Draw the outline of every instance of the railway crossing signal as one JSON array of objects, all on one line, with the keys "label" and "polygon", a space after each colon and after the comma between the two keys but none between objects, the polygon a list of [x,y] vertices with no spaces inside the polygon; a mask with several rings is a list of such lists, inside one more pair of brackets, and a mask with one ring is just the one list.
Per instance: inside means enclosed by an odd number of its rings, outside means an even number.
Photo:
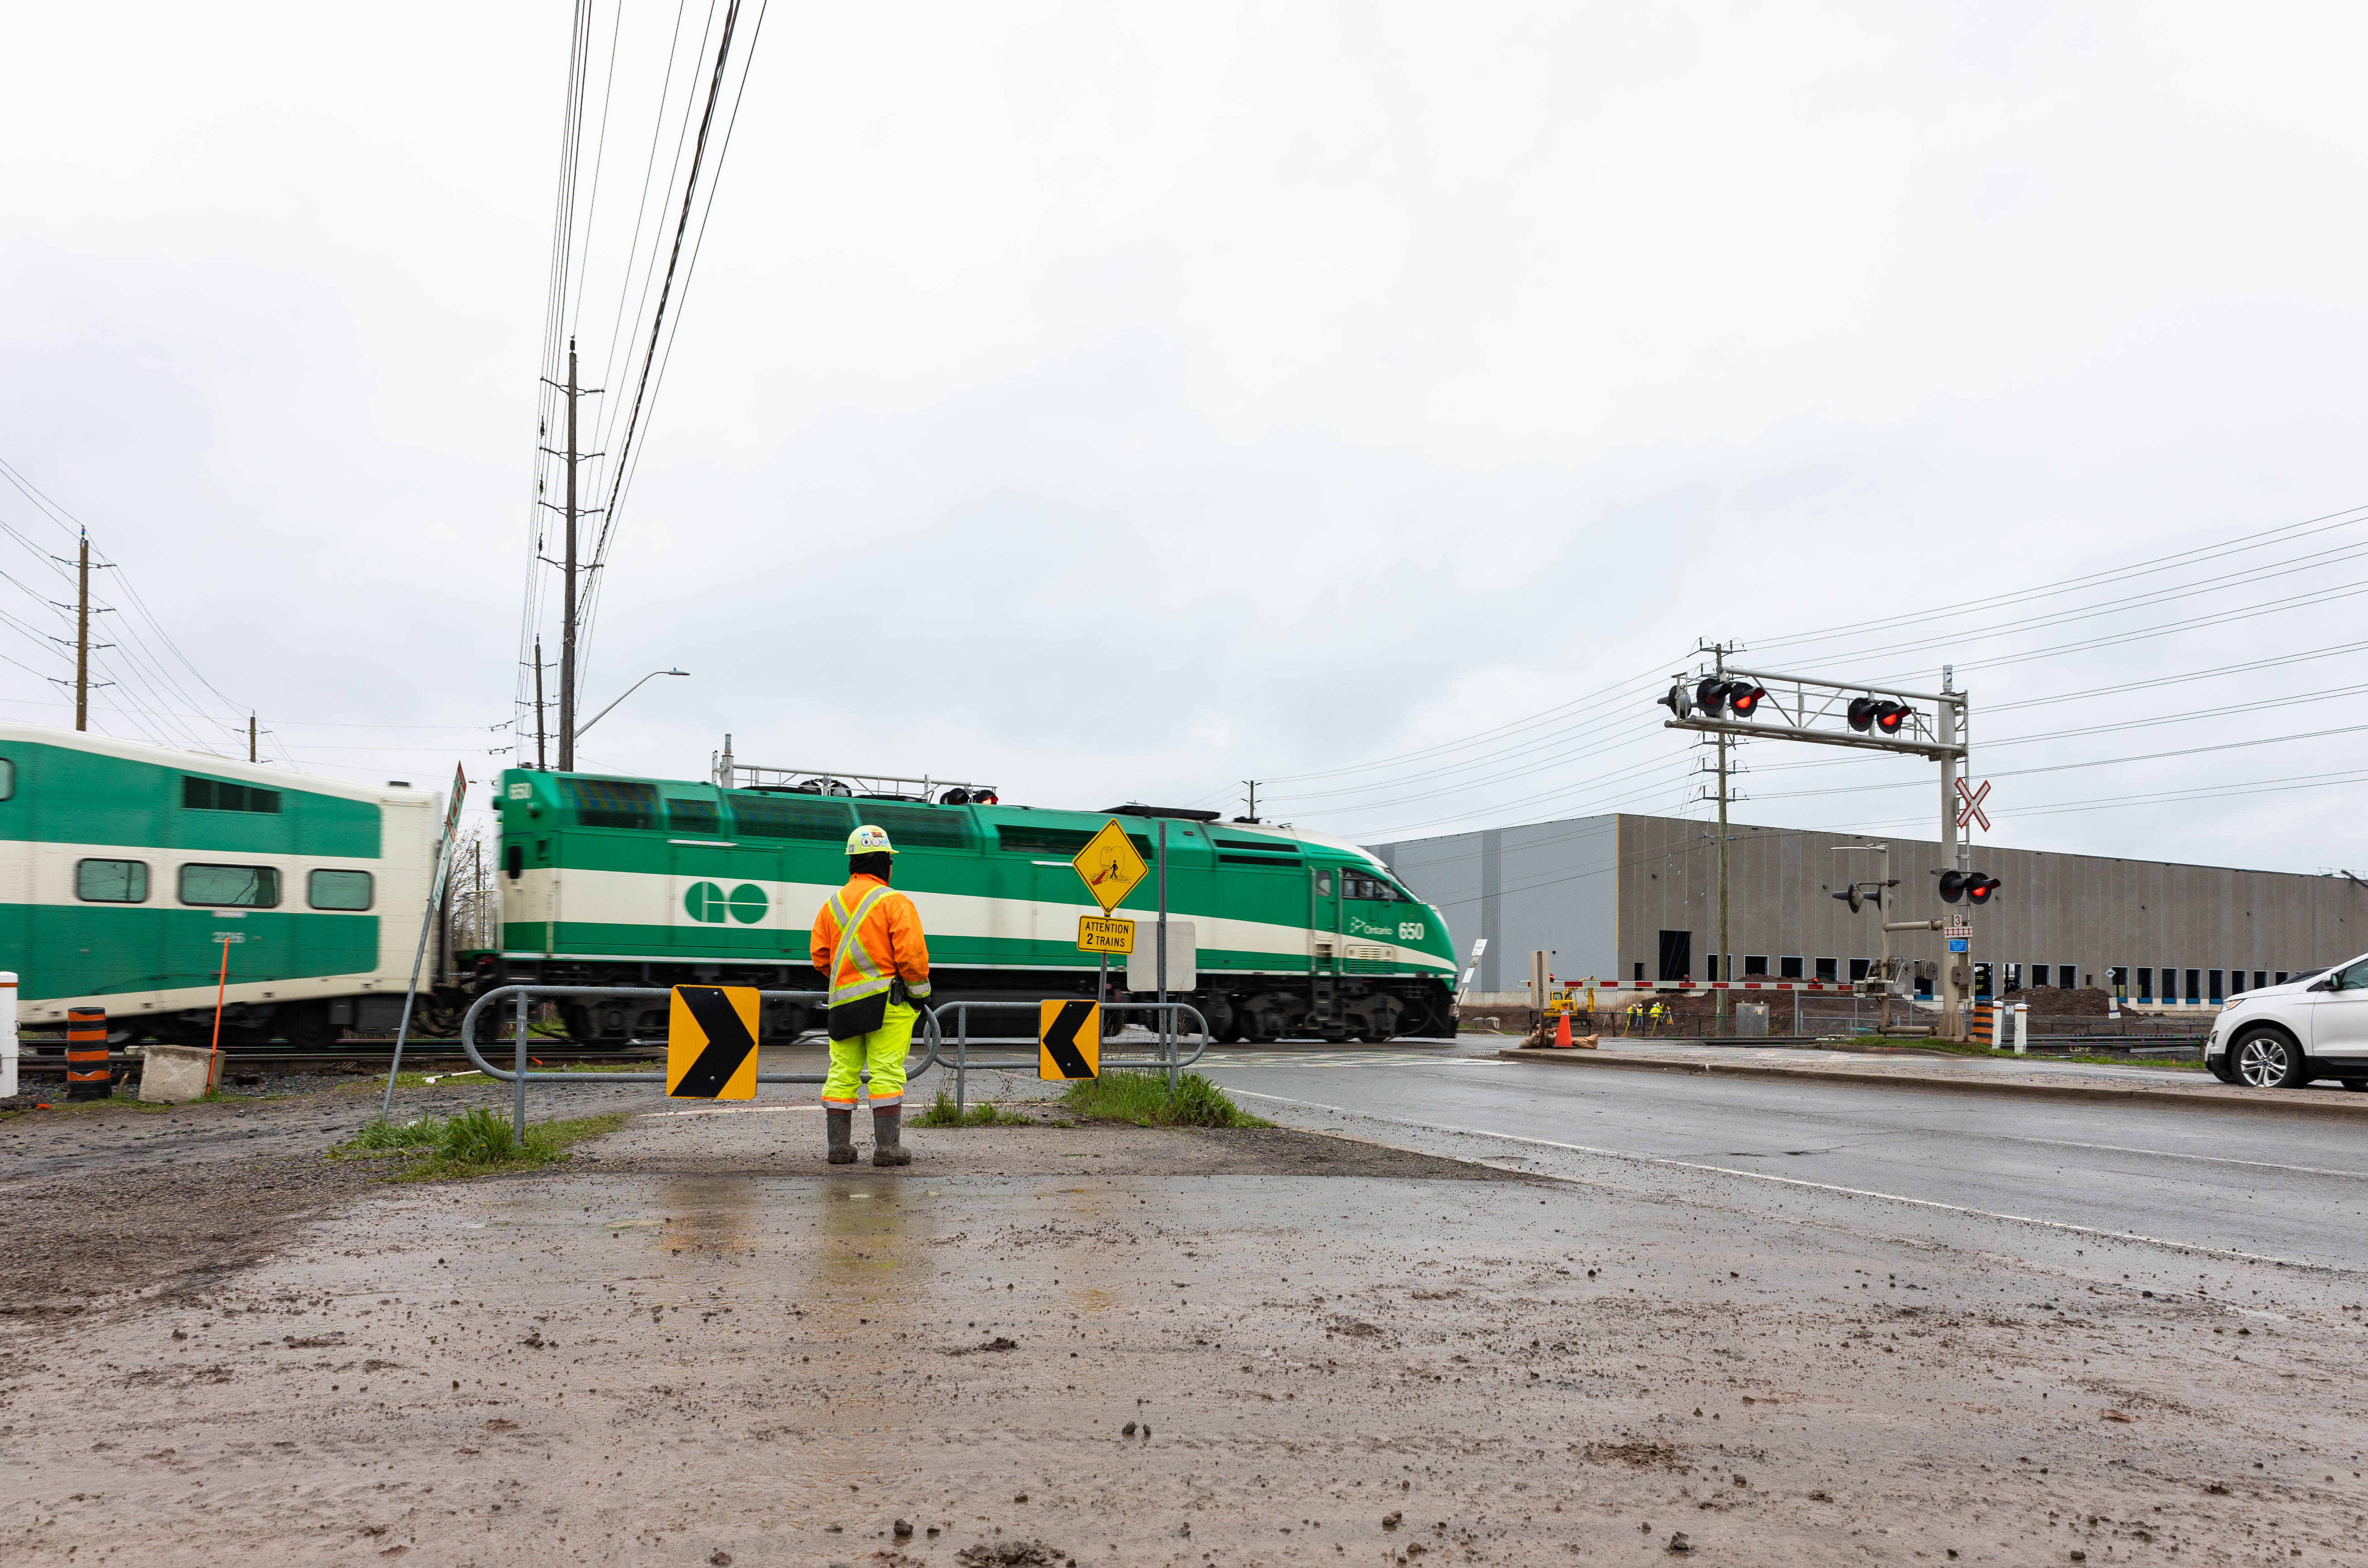
[{"label": "railway crossing signal", "polygon": [[756,1091],[759,1006],[757,987],[678,984],[671,989],[666,1089],[669,1097],[752,1099]]},{"label": "railway crossing signal", "polygon": [[1682,685],[1673,686],[1669,693],[1658,701],[1682,721],[1696,711],[1714,720],[1731,712],[1735,718],[1748,720],[1767,695],[1764,688],[1749,679],[1725,679],[1713,676],[1700,681],[1689,697]]},{"label": "railway crossing signal", "polygon": [[1098,1078],[1100,1024],[1099,1003],[1077,999],[1051,999],[1040,1004],[1040,1079],[1053,1081]]},{"label": "railway crossing signal", "polygon": [[1885,736],[1896,735],[1911,710],[1907,705],[1867,697],[1860,697],[1849,703],[1846,721],[1853,731],[1864,733],[1872,729]]},{"label": "railway crossing signal", "polygon": [[1943,903],[1955,903],[1962,899],[1975,906],[1985,905],[2001,883],[2000,880],[1980,873],[1947,869],[1940,874],[1939,895]]}]

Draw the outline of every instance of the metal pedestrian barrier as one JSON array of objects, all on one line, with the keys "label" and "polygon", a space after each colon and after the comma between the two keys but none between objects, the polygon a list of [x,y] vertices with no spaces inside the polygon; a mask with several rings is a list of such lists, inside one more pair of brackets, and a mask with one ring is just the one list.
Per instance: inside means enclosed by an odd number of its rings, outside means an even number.
[{"label": "metal pedestrian barrier", "polygon": [[[1170,1092],[1175,1092],[1181,1071],[1201,1060],[1212,1038],[1204,1016],[1188,1003],[1171,1002],[1099,1003],[1104,1013],[1141,1012],[1156,1015],[1158,1032],[1157,1054],[1143,1057],[1099,1057],[1100,1069],[1156,1069],[1167,1072]],[[999,1010],[1038,1015],[1042,1001],[966,1001],[948,1002],[937,1010],[935,1021],[941,1029],[951,1025],[956,1109],[961,1112],[966,1106],[966,1074],[969,1070],[997,1071],[1035,1070],[1040,1064],[1037,1054],[1008,1059],[973,1059],[968,1052],[972,1040],[969,1018],[973,1011]],[[1181,1014],[1191,1015],[1197,1039],[1189,1057],[1181,1055]],[[999,1034],[984,1037],[983,1042],[1008,1043],[1034,1036]]]},{"label": "metal pedestrian barrier", "polygon": [[[460,1030],[461,1044],[475,1067],[495,1080],[514,1083],[514,1137],[523,1142],[528,1082],[568,1082],[614,1084],[666,1083],[666,1073],[575,1072],[529,1068],[529,1017],[532,998],[587,998],[663,1000],[672,995],[670,987],[617,987],[513,984],[494,989],[474,999],[464,1017]],[[515,999],[514,1066],[507,1070],[495,1066],[479,1051],[474,1031],[480,1016],[490,1006],[503,999]],[[907,1066],[908,1082],[938,1063],[942,1038],[937,1016],[924,1006],[915,1028],[926,1044],[919,1066]],[[757,1073],[758,1084],[819,1085],[826,1081],[826,1073]],[[812,1006],[827,1002],[826,992],[759,990],[760,1000],[792,1001]]]}]

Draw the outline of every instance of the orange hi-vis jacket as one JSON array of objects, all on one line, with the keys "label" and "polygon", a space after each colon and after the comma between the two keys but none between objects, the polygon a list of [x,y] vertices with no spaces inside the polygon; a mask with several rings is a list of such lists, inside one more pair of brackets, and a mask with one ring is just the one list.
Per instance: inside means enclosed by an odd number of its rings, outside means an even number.
[{"label": "orange hi-vis jacket", "polygon": [[873,876],[858,875],[825,901],[814,919],[810,952],[814,968],[828,978],[828,1006],[836,1007],[889,990],[895,980],[902,978],[908,994],[917,1001],[930,995],[929,960],[919,917],[910,899]]}]

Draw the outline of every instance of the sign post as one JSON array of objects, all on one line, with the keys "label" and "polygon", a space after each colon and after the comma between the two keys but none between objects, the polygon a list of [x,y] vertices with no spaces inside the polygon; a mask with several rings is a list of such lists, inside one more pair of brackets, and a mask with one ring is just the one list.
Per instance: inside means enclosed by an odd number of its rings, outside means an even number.
[{"label": "sign post", "polygon": [[1148,869],[1121,822],[1111,817],[1088,841],[1070,862],[1101,910],[1103,917],[1079,916],[1078,949],[1100,954],[1095,996],[1097,1005],[1106,1001],[1110,953],[1133,953],[1134,922],[1111,918],[1111,912],[1144,878]]},{"label": "sign post", "polygon": [[451,852],[467,786],[464,767],[457,765],[454,782],[438,846],[411,980],[406,993],[382,1104],[381,1120],[391,1118],[392,1098],[407,1035],[408,1023],[413,1011],[427,944],[444,898]]}]

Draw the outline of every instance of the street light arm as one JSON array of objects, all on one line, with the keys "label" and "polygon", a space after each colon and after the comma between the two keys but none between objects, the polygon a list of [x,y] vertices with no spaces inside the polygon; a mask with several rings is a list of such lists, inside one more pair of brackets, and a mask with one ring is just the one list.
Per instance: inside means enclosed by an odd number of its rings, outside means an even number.
[{"label": "street light arm", "polygon": [[688,676],[689,673],[676,668],[649,672],[637,681],[623,694],[602,710],[590,720],[576,727],[576,733],[579,737],[604,718],[648,680],[660,676]]}]

